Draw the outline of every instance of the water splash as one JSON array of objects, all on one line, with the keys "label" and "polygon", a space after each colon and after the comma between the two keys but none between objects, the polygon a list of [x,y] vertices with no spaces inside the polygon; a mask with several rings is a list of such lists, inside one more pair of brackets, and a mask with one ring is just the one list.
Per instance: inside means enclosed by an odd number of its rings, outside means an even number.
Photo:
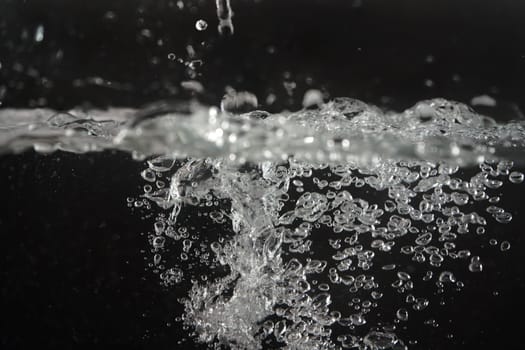
[{"label": "water splash", "polygon": [[[423,313],[436,300],[424,291],[432,282],[437,295],[465,287],[450,262],[464,261],[465,271],[482,272],[482,259],[460,237],[483,234],[488,222],[509,223],[513,215],[498,205],[499,197],[495,192],[507,181],[512,184],[522,183],[525,175],[512,169],[515,161],[521,164],[525,139],[522,121],[500,124],[458,103],[439,99],[424,101],[401,113],[386,112],[357,100],[341,98],[322,104],[317,97],[314,107],[296,112],[273,114],[255,110],[258,101],[249,92],[225,96],[222,110],[193,103],[175,104],[159,103],[142,110],[118,109],[103,111],[1,110],[0,115],[0,150],[18,152],[31,147],[43,153],[59,149],[75,152],[121,149],[147,160],[147,167],[141,174],[146,183],[140,199],[131,199],[128,204],[153,209],[156,215],[150,236],[154,254],[152,264],[166,287],[188,281],[193,285],[182,302],[185,309],[183,322],[194,329],[196,340],[237,349],[260,349],[269,342],[283,349],[407,349],[405,344],[395,333],[397,322],[409,322],[411,313]],[[218,227],[217,238],[200,237],[200,231],[186,227],[181,219],[191,206]],[[392,313],[378,320],[374,314],[390,292],[403,297],[400,303],[391,306]],[[167,263],[168,241],[179,245],[180,260],[175,264]],[[208,269],[210,277],[192,278],[192,266],[198,263]],[[478,165],[479,171],[468,176],[461,169]],[[366,190],[387,196],[376,202]],[[335,336],[335,327],[346,329],[348,334]],[[510,249],[509,241],[499,244],[502,251]],[[316,256],[329,249],[332,256]],[[478,212],[482,202],[487,210]],[[438,325],[433,319],[427,324]]]},{"label": "water splash", "polygon": [[[111,148],[131,151],[143,155],[169,154],[175,157],[209,157],[224,158],[239,162],[282,161],[291,158],[301,161],[324,163],[349,163],[372,166],[386,160],[413,160],[444,161],[463,166],[477,164],[490,158],[511,159],[521,163],[525,131],[523,120],[499,125],[491,118],[477,114],[465,105],[441,99],[423,101],[401,113],[386,112],[358,100],[347,98],[339,98],[313,109],[274,114],[256,110],[247,113],[231,114],[227,108],[224,112],[192,102],[178,103],[157,103],[142,110],[122,109],[58,112],[46,109],[30,110],[8,109],[0,110],[0,152],[18,151],[35,146],[41,151],[59,149],[77,152],[101,150]],[[248,104],[242,104],[236,99],[227,99],[226,104],[238,106],[245,113],[244,105],[256,106],[254,96],[246,93],[249,98]]]}]

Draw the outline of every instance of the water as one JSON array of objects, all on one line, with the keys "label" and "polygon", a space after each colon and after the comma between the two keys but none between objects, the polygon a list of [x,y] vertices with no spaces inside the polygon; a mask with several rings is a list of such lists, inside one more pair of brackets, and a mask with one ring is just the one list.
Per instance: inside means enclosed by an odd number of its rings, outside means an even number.
[{"label": "water", "polygon": [[[98,109],[84,102],[72,109],[51,109],[44,96],[30,101],[25,108],[3,107],[0,111],[0,154],[35,151],[44,155],[60,151],[82,155],[94,152],[123,151],[145,166],[135,175],[144,179],[140,191],[129,188],[129,196],[121,201],[148,223],[149,254],[144,265],[158,278],[160,288],[180,294],[181,313],[169,315],[192,341],[216,349],[355,349],[366,350],[419,348],[419,341],[430,335],[407,332],[416,325],[438,330],[448,323],[437,310],[460,308],[454,296],[469,289],[468,279],[491,270],[495,261],[483,254],[485,245],[499,254],[514,254],[513,236],[501,237],[495,231],[512,221],[517,212],[505,204],[505,192],[513,191],[524,181],[525,122],[518,118],[503,123],[452,100],[441,98],[422,100],[404,111],[387,107],[390,97],[382,95],[380,107],[349,97],[332,97],[332,91],[310,75],[299,78],[290,68],[278,70],[271,63],[295,49],[285,40],[262,44],[242,30],[242,12],[233,11],[230,0],[216,0],[212,18],[198,8],[205,3],[166,2],[165,9],[178,12],[178,20],[189,19],[193,33],[181,44],[168,39],[176,34],[149,20],[147,7],[138,7],[136,41],[145,45],[134,54],[148,53],[147,61],[153,68],[164,63],[177,72],[147,72],[164,81],[150,85],[169,90],[168,99],[152,89],[155,102],[138,109],[109,99],[109,107]],[[251,91],[249,73],[239,78],[221,67],[242,65],[252,51],[279,76],[276,87]],[[148,91],[148,86],[129,84],[94,74],[72,81],[75,88],[93,86],[111,91]],[[53,25],[39,23],[20,36],[37,47],[55,46]],[[500,105],[495,87],[470,99],[471,106],[493,108]],[[15,63],[13,70],[37,79],[43,87],[54,84],[29,64]],[[101,17],[109,27],[125,13],[106,9]],[[417,89],[434,89],[441,81],[425,75]],[[0,101],[15,88],[25,92],[25,85],[12,83],[8,87],[0,86]],[[321,61],[340,75],[346,71],[331,59]],[[331,42],[325,50],[315,47],[316,55],[335,50],[343,41]],[[436,64],[440,59],[425,52],[420,60],[426,65]],[[226,54],[213,57],[207,52],[224,43]],[[468,331],[459,328],[441,338],[460,338]],[[344,57],[359,57],[365,45],[359,45]],[[269,16],[259,15],[256,26],[266,27]],[[328,22],[327,27],[348,22],[346,17]],[[234,42],[243,48],[241,56],[230,50]],[[52,54],[56,62],[63,60],[62,48]],[[131,66],[124,74],[133,76],[138,66]],[[306,41],[315,40],[317,32],[305,35]],[[350,7],[359,9],[364,3],[355,0]],[[274,20],[275,11],[272,26],[279,27],[286,21]],[[458,84],[462,77],[454,73],[452,80]],[[223,79],[216,83],[210,70]],[[289,60],[284,66],[305,63]],[[66,50],[66,59],[75,50]]]},{"label": "water", "polygon": [[[171,287],[188,281],[192,284],[183,303],[182,322],[193,330],[196,341],[239,349],[261,349],[269,343],[288,349],[406,349],[409,345],[395,333],[396,323],[405,322],[437,300],[421,283],[433,284],[434,294],[455,293],[465,286],[448,267],[461,260],[464,270],[483,271],[483,258],[472,254],[477,248],[463,245],[462,237],[479,233],[492,220],[505,225],[513,216],[491,199],[498,188],[523,182],[523,173],[513,170],[514,162],[521,165],[524,139],[522,121],[499,124],[462,104],[442,99],[423,101],[401,113],[387,112],[350,98],[338,98],[325,103],[307,103],[304,110],[274,114],[257,110],[257,99],[252,93],[229,91],[219,109],[191,102],[181,104],[157,103],[144,110],[120,109],[58,112],[47,109],[5,109],[0,112],[0,149],[4,152],[20,152],[30,147],[45,153],[58,150],[80,153],[116,149],[131,152],[136,160],[146,160],[147,168],[140,173],[145,182],[143,195],[128,200],[129,205],[154,213],[151,234],[152,266],[164,286]],[[219,230],[216,238],[205,237],[181,223],[181,216],[192,206]],[[373,311],[385,307],[382,302],[393,292],[407,297],[395,305],[392,314],[379,317]],[[168,254],[167,242],[178,242],[178,262],[173,264]],[[367,190],[386,195],[382,201],[371,203]],[[332,256],[317,256],[327,243]],[[476,167],[478,172],[466,177],[462,169]],[[347,328],[346,335],[334,335],[337,327]],[[510,250],[510,242],[501,242],[500,251]],[[197,265],[209,272],[196,274]],[[424,323],[436,326],[434,319]],[[319,100],[307,95],[304,100]]]},{"label": "water", "polygon": [[[43,152],[59,149],[74,152],[83,152],[110,149],[117,149],[134,152],[137,158],[158,154],[166,154],[176,157],[217,157],[240,163],[248,161],[285,161],[293,156],[294,160],[322,163],[334,163],[347,162],[374,167],[380,165],[381,160],[447,162],[440,174],[455,173],[455,166],[465,166],[477,164],[485,160],[502,159],[521,161],[520,155],[524,146],[524,123],[520,121],[499,124],[489,117],[477,114],[466,105],[441,99],[423,101],[402,113],[384,112],[376,107],[351,98],[337,98],[317,108],[276,114],[255,110],[248,113],[234,114],[257,107],[257,97],[247,92],[232,92],[234,97],[227,94],[222,103],[223,113],[216,107],[206,107],[195,102],[179,104],[157,103],[144,110],[117,108],[106,110],[57,112],[45,109],[34,110],[4,109],[0,111],[2,120],[0,140],[0,151],[20,151],[32,147]],[[423,188],[435,187],[431,180],[420,183]],[[520,180],[520,173],[511,175],[513,183]],[[495,182],[488,187],[497,188],[499,183]]]}]

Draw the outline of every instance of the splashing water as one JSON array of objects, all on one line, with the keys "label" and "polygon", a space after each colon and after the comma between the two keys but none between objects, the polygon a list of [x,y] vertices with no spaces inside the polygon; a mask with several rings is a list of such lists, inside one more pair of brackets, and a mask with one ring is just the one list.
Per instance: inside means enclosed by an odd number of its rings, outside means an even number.
[{"label": "splashing water", "polygon": [[[147,160],[147,167],[141,174],[146,183],[137,206],[153,202],[158,207],[151,235],[153,262],[163,284],[169,286],[191,280],[192,286],[183,302],[185,310],[182,321],[193,328],[198,341],[240,349],[262,349],[265,343],[287,349],[407,349],[405,344],[395,333],[394,323],[408,322],[412,313],[423,312],[434,300],[420,291],[422,284],[433,282],[438,293],[463,288],[463,284],[449,265],[454,260],[463,260],[467,271],[482,272],[483,260],[464,245],[463,235],[482,234],[489,220],[508,224],[513,215],[497,205],[499,198],[491,193],[507,180],[514,184],[523,182],[524,174],[512,170],[514,162],[522,164],[525,141],[524,123],[499,124],[489,117],[479,115],[463,104],[440,99],[424,101],[401,113],[386,112],[351,98],[338,98],[323,105],[317,96],[305,111],[274,114],[256,110],[256,97],[245,92],[224,97],[221,110],[196,103],[177,104],[159,103],[143,110],[122,109],[58,112],[50,110],[0,110],[0,151],[16,153],[31,147],[40,152],[62,150],[79,153],[111,149],[131,151],[136,159]],[[183,224],[184,209],[195,207],[216,227],[216,237],[201,237]],[[390,290],[404,296],[401,305],[394,305],[391,315],[378,320],[374,313]],[[181,244],[179,262],[175,265],[167,263],[168,243]],[[210,273],[193,279],[191,266],[202,265]],[[230,15],[218,14],[231,22],[230,2],[216,1]],[[333,251],[329,258],[315,256],[322,245]],[[463,169],[478,164],[480,171],[468,177]],[[385,196],[376,204],[366,190]],[[335,336],[334,327],[343,327],[347,334]],[[502,252],[511,248],[507,240],[499,245]],[[486,201],[485,213],[475,211]]]},{"label": "splashing water", "polygon": [[98,151],[110,148],[131,151],[143,156],[167,154],[173,157],[224,158],[237,163],[268,161],[280,162],[290,159],[318,163],[349,163],[376,167],[387,161],[415,161],[446,162],[459,166],[468,166],[492,159],[512,159],[520,163],[525,144],[525,128],[522,120],[499,125],[491,118],[477,114],[465,105],[441,99],[423,101],[402,113],[382,112],[379,108],[351,98],[337,98],[312,110],[274,114],[259,110],[242,113],[257,106],[257,99],[250,93],[242,92],[225,98],[222,103],[223,113],[214,107],[209,108],[194,102],[177,104],[158,103],[141,110],[117,108],[105,110],[57,112],[47,109],[26,110],[6,109],[0,110],[0,151],[20,151],[33,146],[39,151],[62,150],[76,152]]}]

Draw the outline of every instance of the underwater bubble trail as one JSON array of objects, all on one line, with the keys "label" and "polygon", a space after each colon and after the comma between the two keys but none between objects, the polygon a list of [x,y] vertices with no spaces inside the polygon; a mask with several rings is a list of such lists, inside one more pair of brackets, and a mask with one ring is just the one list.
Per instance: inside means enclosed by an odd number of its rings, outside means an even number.
[{"label": "underwater bubble trail", "polygon": [[[367,318],[373,309],[378,308],[388,287],[406,295],[406,304],[397,309],[394,318],[405,323],[411,312],[423,312],[430,305],[432,299],[414,295],[420,282],[394,264],[382,266],[382,270],[395,272],[397,279],[390,286],[383,286],[367,271],[373,270],[375,255],[399,249],[399,252],[413,257],[411,260],[440,270],[449,260],[470,258],[470,250],[461,249],[455,243],[458,234],[469,234],[469,225],[485,225],[487,220],[477,214],[458,209],[468,204],[474,192],[491,189],[485,185],[493,183],[488,174],[495,178],[508,175],[508,163],[482,163],[482,171],[469,180],[451,178],[459,168],[443,164],[438,165],[426,162],[387,163],[392,174],[401,171],[413,179],[405,182],[389,177],[390,183],[383,185],[392,190],[389,191],[390,201],[394,201],[389,217],[381,220],[385,213],[377,204],[355,197],[341,187],[348,188],[357,184],[363,174],[365,176],[364,184],[374,184],[378,176],[385,174],[355,167],[312,165],[307,163],[261,163],[249,173],[239,172],[238,164],[208,160],[196,162],[191,160],[176,171],[171,180],[180,189],[180,183],[204,178],[194,175],[202,172],[204,164],[213,169],[212,176],[194,183],[193,192],[171,197],[195,205],[205,199],[206,206],[212,206],[206,191],[213,191],[215,197],[231,199],[232,227],[236,234],[232,240],[222,244],[212,243],[211,248],[220,264],[228,266],[232,274],[207,284],[195,284],[185,302],[187,323],[195,328],[199,339],[205,343],[217,340],[235,349],[261,348],[263,339],[272,337],[287,349],[335,349],[338,342],[343,348],[403,349],[407,347],[388,327],[377,331],[374,326],[364,337],[342,336],[331,340],[331,327],[337,324],[352,329],[368,326]],[[349,234],[343,239],[331,239],[330,244],[335,251],[330,260],[290,259],[286,263],[286,250],[301,255],[315,249],[309,240],[316,225],[328,225],[334,232]],[[342,178],[354,172],[356,176],[344,185],[334,180],[326,186],[331,189],[325,192],[305,192],[294,202],[295,210],[281,213],[292,187],[302,187],[312,176],[312,170],[328,169]],[[330,290],[345,286],[350,294],[365,293],[365,299],[353,298],[352,304],[358,312],[345,315],[346,310],[332,309]],[[459,290],[464,286],[451,271],[441,270],[434,282],[438,292],[452,285]],[[314,287],[311,274],[322,274],[329,266],[329,282]],[[473,273],[482,269],[479,257],[472,257],[468,269]],[[413,244],[396,248],[396,242],[406,236],[413,236]],[[469,201],[461,200],[459,204],[453,200],[453,194],[465,191]],[[410,198],[415,197],[415,191],[424,193],[418,206],[412,206]],[[422,186],[429,177],[437,177],[435,186]],[[434,276],[431,270],[420,281],[431,282]],[[326,188],[316,176],[313,181],[321,191]],[[373,238],[368,247],[363,243],[369,235]],[[507,241],[500,248],[505,251],[509,245]],[[432,224],[419,228],[418,222]],[[449,177],[439,177],[440,173],[447,173]],[[405,198],[401,193],[414,193]],[[301,223],[288,227],[299,219]],[[234,290],[231,296],[224,292]]]}]

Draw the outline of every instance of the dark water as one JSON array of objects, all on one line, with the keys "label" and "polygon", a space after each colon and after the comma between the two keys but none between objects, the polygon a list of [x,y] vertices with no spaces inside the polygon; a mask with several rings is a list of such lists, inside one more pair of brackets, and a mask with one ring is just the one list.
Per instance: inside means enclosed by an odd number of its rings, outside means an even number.
[{"label": "dark water", "polygon": [[[217,105],[226,85],[255,93],[262,102],[269,93],[277,95],[276,103],[262,106],[271,111],[300,107],[304,91],[313,87],[327,92],[332,96],[351,96],[398,111],[422,99],[439,96],[468,103],[472,97],[487,93],[498,101],[497,107],[476,109],[503,121],[522,117],[525,70],[525,31],[521,26],[525,7],[514,1],[461,2],[371,1],[233,1],[235,33],[230,39],[217,35],[214,2],[208,1],[188,3],[179,11],[175,1],[45,1],[0,1],[0,99],[3,107],[33,108],[41,105],[63,110],[74,106],[97,107],[115,106],[134,107],[165,98],[188,99],[192,94],[180,88],[179,82],[189,78],[185,66],[166,59],[170,52],[185,56],[187,43],[207,42],[195,52],[205,62],[198,74],[207,91],[197,99]],[[73,344],[118,344],[136,347],[197,348],[174,318],[182,310],[176,299],[185,295],[183,291],[160,287],[158,277],[145,267],[151,256],[145,232],[151,230],[150,221],[141,219],[143,212],[126,207],[126,198],[140,193],[143,182],[139,175],[144,166],[123,152],[78,155],[57,152],[46,156],[28,152],[18,155],[3,155],[0,162],[3,196],[0,226],[2,241],[1,293],[6,326],[0,333],[2,348],[26,348],[33,343],[46,347],[67,347]],[[483,273],[463,276],[466,286],[462,292],[450,295],[447,306],[434,305],[398,333],[405,340],[418,339],[411,349],[520,348],[525,287],[523,257],[523,186],[504,186],[502,205],[515,216],[510,225],[488,227],[484,238],[473,237],[472,244],[478,246],[485,265]],[[489,238],[511,241],[512,249],[505,253],[488,243]],[[193,23],[203,17],[210,25],[205,32],[196,32]],[[39,24],[45,28],[43,41],[35,43],[34,36]],[[439,328],[423,324],[425,319],[438,319]],[[296,82],[294,92],[288,93],[284,82]],[[112,82],[110,86],[93,77]]]}]

